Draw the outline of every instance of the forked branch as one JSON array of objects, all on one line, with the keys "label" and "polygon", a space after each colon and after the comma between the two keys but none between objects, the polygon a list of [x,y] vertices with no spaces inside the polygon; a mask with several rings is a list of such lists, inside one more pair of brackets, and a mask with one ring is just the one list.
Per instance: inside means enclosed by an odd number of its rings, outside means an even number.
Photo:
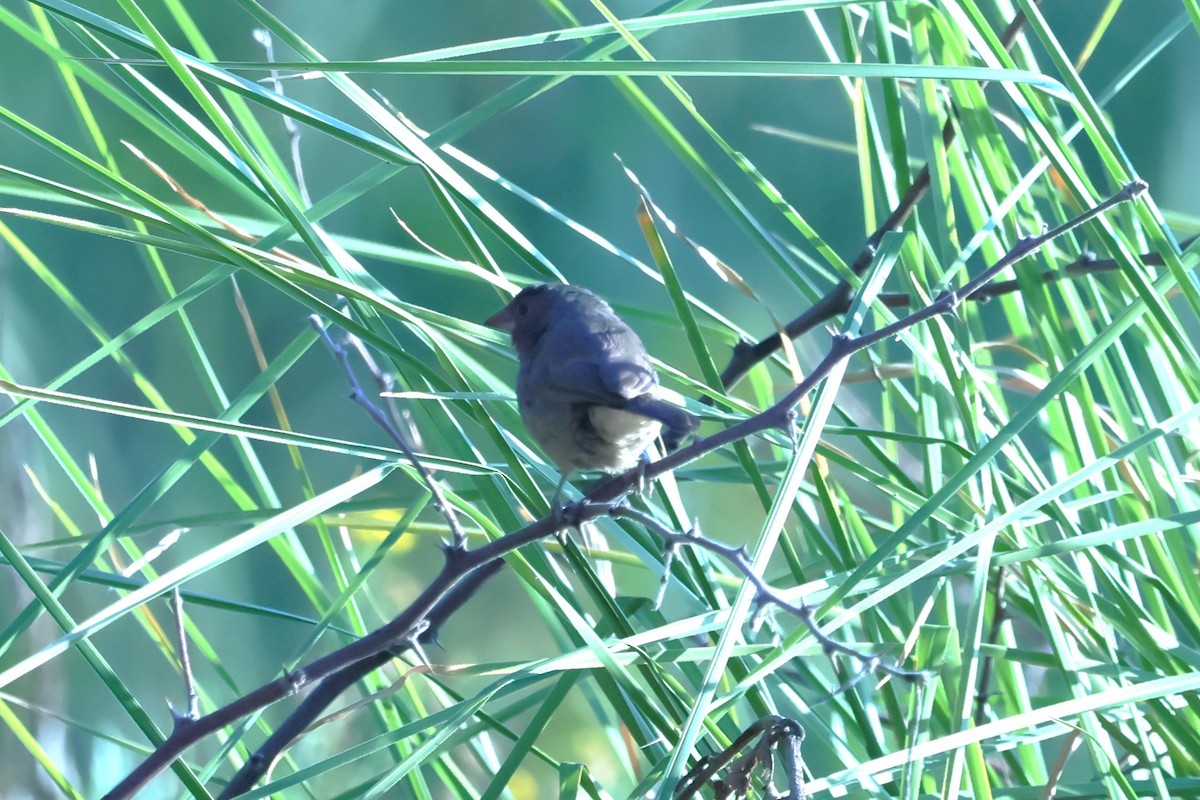
[{"label": "forked branch", "polygon": [[[459,537],[444,548],[445,561],[439,573],[409,607],[384,626],[345,647],[301,667],[200,718],[180,723],[143,763],[104,797],[110,800],[129,798],[191,745],[236,720],[318,681],[325,681],[260,750],[222,796],[231,797],[250,788],[275,757],[334,697],[364,674],[436,634],[442,623],[460,608],[478,588],[500,569],[503,557],[521,547],[541,541],[568,527],[609,515],[628,516],[620,502],[641,481],[652,481],[720,448],[769,430],[789,428],[797,404],[823,381],[835,366],[858,352],[935,317],[956,312],[960,305],[983,290],[1000,272],[1062,234],[1145,191],[1146,184],[1135,180],[1115,195],[1062,226],[1021,240],[1005,257],[961,287],[945,290],[931,303],[886,326],[858,336],[836,335],[826,356],[783,398],[763,411],[676,450],[660,460],[601,482],[576,504],[470,551]],[[784,599],[764,584],[755,584],[761,594],[775,602]],[[668,541],[684,536],[663,528]],[[801,619],[812,619],[799,605]],[[709,550],[726,546],[712,541]],[[736,552],[727,553],[736,566]],[[846,655],[864,657],[853,650]]]}]

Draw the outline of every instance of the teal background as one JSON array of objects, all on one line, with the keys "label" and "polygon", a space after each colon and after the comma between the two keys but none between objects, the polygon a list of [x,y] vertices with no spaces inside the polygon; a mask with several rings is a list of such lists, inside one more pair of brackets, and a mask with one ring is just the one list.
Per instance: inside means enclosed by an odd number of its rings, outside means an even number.
[{"label": "teal background", "polygon": [[[474,131],[455,145],[640,259],[650,260],[634,214],[638,195],[613,156],[627,163],[683,230],[740,272],[780,319],[792,318],[809,304],[687,171],[605,78],[581,76]],[[853,137],[851,109],[836,80],[706,78],[681,80],[704,116],[761,170],[841,255],[850,260],[873,228],[864,217],[856,157],[848,153],[761,132],[755,126],[771,126],[847,144]],[[370,59],[559,27],[536,2],[279,2],[269,7],[328,58]],[[1133,80],[1107,108],[1121,143],[1160,206],[1194,216],[1200,196],[1200,46],[1190,30]],[[698,374],[661,287],[539,210],[476,178],[475,184],[568,278],[608,297],[630,317],[654,354]],[[26,220],[0,217],[62,278],[110,333],[120,330],[161,302],[137,251],[129,245]],[[0,362],[24,384],[41,385],[93,349],[94,342],[12,251],[0,246]],[[93,457],[107,503],[118,510],[180,450],[177,437],[161,426],[62,408],[43,411],[78,459]],[[0,429],[0,528],[35,555],[60,559],[61,550],[36,544],[67,536],[26,470],[91,533],[98,523],[22,423]],[[646,40],[657,59],[826,60],[802,14],[674,29]],[[434,247],[460,259],[466,255],[421,176],[412,168],[324,221],[334,234],[421,249],[393,220],[391,208]],[[516,633],[505,621],[535,614],[510,578],[494,582],[442,635],[447,647],[430,655],[440,663],[526,658],[551,652],[555,645],[535,625]],[[82,150],[88,146],[52,63],[8,31],[0,28],[0,102]],[[281,386],[295,429],[340,438],[382,442],[383,435],[346,399],[347,389],[331,358],[315,347]],[[70,653],[10,689],[104,732],[142,741],[86,667]],[[268,679],[308,631],[304,625],[248,621],[200,607],[193,612],[205,630],[229,630],[223,664],[246,690]],[[476,106],[515,78],[359,76],[427,130]],[[366,266],[406,301],[480,321],[501,303],[495,289],[367,259]],[[1105,86],[1182,8],[1171,0],[1127,3],[1082,74],[1094,92]],[[192,589],[307,614],[312,611],[264,547],[205,577]],[[193,315],[225,387],[242,387],[258,373],[227,284],[193,306]],[[105,787],[130,766],[132,755],[45,715],[20,711],[46,749],[63,752],[81,786]],[[171,323],[133,342],[127,352],[181,412],[211,413]],[[98,101],[104,131],[145,149],[194,195],[225,216],[253,216],[262,210],[197,169],[182,168],[140,128]],[[143,696],[180,699],[179,679],[130,620],[96,637],[120,674],[140,670]],[[669,242],[687,288],[759,337],[771,330],[762,307],[722,281],[679,242]],[[373,165],[372,160],[310,130],[300,145],[309,191],[318,199]],[[250,37],[254,22],[232,2],[213,0],[189,8],[223,60],[259,60],[262,52]],[[417,592],[439,559],[428,535],[395,556],[377,580],[380,620]],[[276,354],[306,325],[304,310],[251,278],[240,281],[268,354]],[[791,245],[806,247],[649,78],[638,85],[668,109],[693,144],[718,165],[735,193]],[[146,547],[168,531],[154,522],[230,510],[222,492],[198,473],[183,481],[146,516]],[[0,732],[0,797],[56,797],[6,730]],[[70,168],[9,128],[0,128],[0,163],[66,183],[80,181]],[[1044,10],[1070,54],[1082,47],[1103,4],[1053,1]],[[130,403],[144,402],[123,373],[106,363],[69,385],[65,390]],[[321,81],[288,81],[288,95],[365,128],[371,124]],[[195,529],[163,559],[163,569],[241,530],[217,524]],[[115,598],[109,590],[75,588],[63,600],[81,618]],[[10,574],[0,571],[0,625],[30,600]],[[357,466],[332,456],[313,456],[308,465],[316,481],[341,481]],[[58,636],[46,620],[0,660],[4,667]],[[121,166],[161,198],[172,193],[125,152]],[[563,744],[586,761],[588,738],[563,721]],[[175,257],[170,269],[182,285],[210,267]],[[276,474],[290,469],[282,448],[261,447],[263,462]],[[553,58],[571,51],[569,43],[500,57]],[[393,479],[386,485],[400,506],[416,492],[412,484]],[[613,2],[612,11],[627,19],[652,7],[647,3]],[[160,8],[145,6],[176,44],[183,41]],[[709,499],[718,531],[730,504],[718,493]],[[0,204],[63,212],[5,192]],[[533,276],[499,246],[493,252],[503,268]],[[586,23],[601,20],[589,3],[569,4]],[[272,411],[263,403],[245,421],[272,425]],[[328,752],[302,743],[295,756],[303,763]],[[262,120],[286,151],[281,122],[263,115]],[[502,377],[512,377],[512,365],[482,350]],[[809,338],[800,343],[802,357],[821,351],[823,341]],[[83,5],[120,19],[116,4],[88,3]],[[23,2],[0,0],[7,9],[28,18]],[[285,504],[300,499],[298,486],[283,487]],[[229,464],[237,461],[224,443],[216,451]],[[996,91],[996,111],[1014,115]],[[267,715],[275,723],[287,708],[274,708]],[[165,707],[151,709],[167,725]],[[167,86],[166,72],[148,71]]]}]

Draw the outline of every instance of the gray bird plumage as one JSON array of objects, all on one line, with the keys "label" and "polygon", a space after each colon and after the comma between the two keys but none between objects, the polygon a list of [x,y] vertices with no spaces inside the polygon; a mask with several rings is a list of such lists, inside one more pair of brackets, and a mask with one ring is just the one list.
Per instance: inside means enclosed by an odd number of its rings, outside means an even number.
[{"label": "gray bird plumage", "polygon": [[668,440],[677,443],[695,430],[700,421],[688,412],[655,397],[659,378],[641,341],[605,301],[586,289],[558,284],[542,284],[524,288],[507,306],[487,320],[486,325],[510,332],[518,357],[517,396],[522,417],[531,435],[565,475],[575,470],[623,471],[634,467],[647,446],[662,431]]}]

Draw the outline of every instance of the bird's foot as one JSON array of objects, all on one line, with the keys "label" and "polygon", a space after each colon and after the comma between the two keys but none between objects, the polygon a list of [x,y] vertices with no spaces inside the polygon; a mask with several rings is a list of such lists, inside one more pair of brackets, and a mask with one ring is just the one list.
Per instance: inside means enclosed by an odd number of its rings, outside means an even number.
[{"label": "bird's foot", "polygon": [[553,507],[551,512],[555,527],[554,536],[562,547],[566,547],[569,533],[573,526],[571,518],[572,513],[567,506],[557,503]]},{"label": "bird's foot", "polygon": [[646,474],[651,462],[648,452],[643,452],[637,462],[635,469],[635,480],[633,486],[633,493],[640,497],[646,493],[648,483]]}]

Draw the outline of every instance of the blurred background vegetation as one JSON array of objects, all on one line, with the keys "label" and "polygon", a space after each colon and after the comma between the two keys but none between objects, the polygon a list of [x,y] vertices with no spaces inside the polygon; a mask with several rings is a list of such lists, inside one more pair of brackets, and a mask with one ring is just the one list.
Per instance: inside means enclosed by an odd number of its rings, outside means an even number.
[{"label": "blurred background vegetation", "polygon": [[[910,229],[893,290],[929,287],[962,251],[972,274],[1019,234],[1058,223],[1082,207],[1072,181],[1050,171],[1018,203],[1018,218],[987,219],[1013,186],[987,185],[990,172],[971,159],[997,158],[1015,183],[1043,154],[1029,121],[1065,132],[1076,121],[1075,107],[1044,93],[1045,105],[1023,111],[994,82],[911,82],[903,64],[988,65],[970,54],[954,61],[961,19],[986,20],[997,33],[1013,17],[1009,3],[648,3],[247,0],[0,3],[0,379],[79,397],[10,409],[30,393],[0,405],[0,534],[47,580],[108,527],[99,553],[59,598],[75,623],[116,601],[106,578],[149,553],[146,580],[373,466],[369,447],[390,445],[366,415],[347,400],[348,386],[331,356],[315,341],[307,316],[321,310],[281,284],[294,284],[333,304],[337,286],[255,274],[182,224],[161,227],[130,208],[159,212],[98,174],[108,173],[166,204],[181,217],[234,242],[201,208],[259,238],[282,226],[291,251],[368,294],[386,296],[421,320],[412,324],[386,309],[363,323],[396,350],[379,354],[404,389],[502,393],[516,370],[501,339],[464,324],[478,322],[504,303],[500,274],[521,281],[562,277],[608,297],[641,333],[654,356],[702,382],[704,355],[685,336],[636,215],[639,193],[623,162],[683,232],[734,268],[758,298],[723,279],[661,224],[680,282],[693,299],[733,323],[702,313],[705,346],[719,369],[742,331],[761,338],[832,285],[835,270],[815,242],[850,262],[907,184],[896,174],[938,163],[946,196],[927,202]],[[316,524],[281,528],[273,542],[191,576],[185,584],[206,711],[392,617],[439,566],[440,517],[425,502],[423,486],[396,471],[371,490],[336,503]],[[329,60],[367,61],[627,19],[669,10],[744,9],[729,19],[635,29],[656,60],[721,63],[727,75],[679,78],[695,113],[658,77],[350,73],[346,79],[484,166],[447,158],[461,186],[425,169],[391,167],[410,147],[378,147],[367,135],[391,142],[367,102],[320,76],[280,84],[305,109],[300,122],[299,161],[322,234],[318,251],[230,154],[202,103],[154,53],[132,46],[132,31],[151,29],[179,50],[259,81],[265,70],[225,62],[264,62],[254,31],[269,25],[278,62],[313,61],[292,35]],[[21,609],[46,607],[10,565],[0,570],[0,797],[98,796],[144,757],[126,689],[162,729],[170,727],[163,698],[182,704],[166,602],[157,600],[90,635],[108,676],[74,647],[42,660],[43,648],[59,640],[64,625]],[[1077,67],[1117,145],[1106,153],[1086,133],[1065,153],[1097,191],[1088,202],[1120,187],[1114,162],[1149,182],[1169,229],[1122,234],[1131,252],[1200,230],[1200,10],[1194,0],[1044,1],[1044,20],[1016,49],[1017,63],[1064,81],[1046,35]],[[464,471],[439,474],[502,531],[544,507],[519,474],[507,482],[480,465],[509,472],[524,431],[505,399],[406,402],[426,453],[455,460]],[[898,700],[877,708],[873,680],[862,682],[841,701],[825,701],[858,667],[830,667],[817,651],[801,671],[779,666],[769,674],[786,686],[784,709],[810,728],[806,749],[813,775],[823,776],[910,745],[897,712],[913,699],[896,688]],[[916,504],[840,462],[804,494],[792,557],[775,565],[794,583],[846,575]],[[605,692],[578,689],[536,741],[545,754],[528,755],[496,790],[512,798],[559,797],[559,762],[583,762],[610,797],[630,796],[660,756],[638,750],[656,739],[628,719],[602,725]],[[545,560],[493,580],[442,635],[445,649],[430,651],[434,664],[502,664],[552,656],[575,645],[553,602],[530,575],[574,585]],[[991,362],[1039,375],[1000,402],[1016,408],[1139,292],[1114,278],[1099,284],[1103,308],[1076,297],[1006,305],[973,318],[969,339],[1005,350]],[[973,452],[995,427],[958,420],[951,395],[922,394],[938,372],[884,389],[870,382],[843,387],[839,423],[947,438]],[[263,396],[238,417],[245,423],[359,444],[297,448],[222,435],[197,465],[187,434],[87,398],[213,418],[264,372],[254,353],[261,346],[278,400]],[[761,524],[758,495],[731,454],[679,477],[690,514],[703,520],[706,533],[726,541],[752,541]],[[473,731],[390,789],[399,797],[476,797],[512,744]],[[1169,347],[1090,376],[1096,403],[1110,404],[1142,380],[1162,416],[1191,407],[1194,365]],[[303,209],[282,115],[257,95],[223,93],[204,77],[279,191]],[[391,707],[302,739],[282,773],[329,756],[422,714],[420,704],[450,703],[438,690],[405,685]],[[655,592],[658,572],[618,537],[613,558],[622,600],[640,621],[689,619],[673,647],[711,645],[701,606],[673,594],[659,618],[637,603]],[[1056,427],[1052,410],[1021,443],[1049,485],[1123,438],[1085,414],[1091,448]],[[355,796],[411,752],[416,740],[401,740],[285,796]],[[421,511],[313,652],[308,639],[349,576],[410,511]],[[1122,506],[1121,488],[1090,483],[1099,527],[1166,518],[1196,504],[1182,497]],[[902,643],[927,597],[952,605],[971,584],[969,560],[957,564],[960,584],[921,583],[873,640]],[[1200,778],[1183,732],[1133,727],[1145,749],[1176,760],[1139,767],[1162,779]],[[965,460],[881,444],[922,499]],[[1133,743],[1115,721],[1101,726],[1119,744],[1098,747],[1065,777],[1101,787],[1097,796],[1142,796],[1110,776],[1096,752],[1119,758]],[[986,101],[950,156],[936,144],[952,84],[969,83]],[[1016,659],[1031,703],[1080,695],[1058,662]],[[557,36],[527,47],[470,49],[467,60],[577,58],[585,39]],[[853,507],[863,540],[836,543],[845,559],[803,541],[835,508]],[[1137,482],[1186,486],[1187,446],[1138,464]],[[839,62],[882,62],[879,43],[889,40],[898,64],[887,81],[837,77]],[[790,385],[786,369],[761,370],[734,393],[757,406]],[[766,77],[739,73],[735,64],[834,64],[834,76]],[[768,181],[815,233],[808,240],[705,126]],[[196,771],[229,777],[219,742],[207,742],[188,755]],[[1109,241],[1083,235],[1036,261],[1045,270]],[[536,689],[499,715],[519,734],[543,697]],[[1035,335],[1051,336],[1039,322],[1010,332],[1015,316],[1046,311],[1062,343],[1044,350]],[[828,345],[820,331],[796,343],[801,365],[810,366]],[[483,673],[445,681],[460,696],[492,684]],[[991,775],[1038,774],[988,751]],[[1039,652],[1051,636],[1030,612],[1026,647]],[[1195,581],[1190,539],[1174,555],[1181,580]],[[846,779],[855,796],[900,796],[894,788]],[[212,283],[186,305],[186,319],[170,298],[201,280]],[[997,237],[968,249],[980,209]],[[951,791],[938,778],[904,784],[906,793]],[[1189,302],[1173,301],[1189,339],[1198,330]],[[851,462],[875,451],[859,440],[836,444]],[[183,790],[172,774],[146,796],[177,797]],[[1014,482],[1025,474],[1018,458],[994,468]],[[736,590],[736,577],[708,566],[723,591]],[[111,353],[93,354],[129,328],[134,334]],[[291,706],[269,709],[257,725],[273,726]],[[1163,336],[1160,328],[1138,334],[1152,352]],[[480,419],[490,415],[513,439],[500,439]],[[928,624],[956,628],[939,605]],[[552,489],[554,471],[541,468],[536,486]],[[782,449],[755,450],[765,463],[784,458]],[[1160,667],[1125,665],[1136,674],[1170,674]],[[975,137],[1007,150],[983,156]],[[1165,615],[1193,631],[1187,610]],[[155,247],[154,234],[190,245]],[[691,398],[696,384],[665,381]],[[508,517],[487,505],[502,493]],[[428,346],[434,328],[446,356]]]}]

